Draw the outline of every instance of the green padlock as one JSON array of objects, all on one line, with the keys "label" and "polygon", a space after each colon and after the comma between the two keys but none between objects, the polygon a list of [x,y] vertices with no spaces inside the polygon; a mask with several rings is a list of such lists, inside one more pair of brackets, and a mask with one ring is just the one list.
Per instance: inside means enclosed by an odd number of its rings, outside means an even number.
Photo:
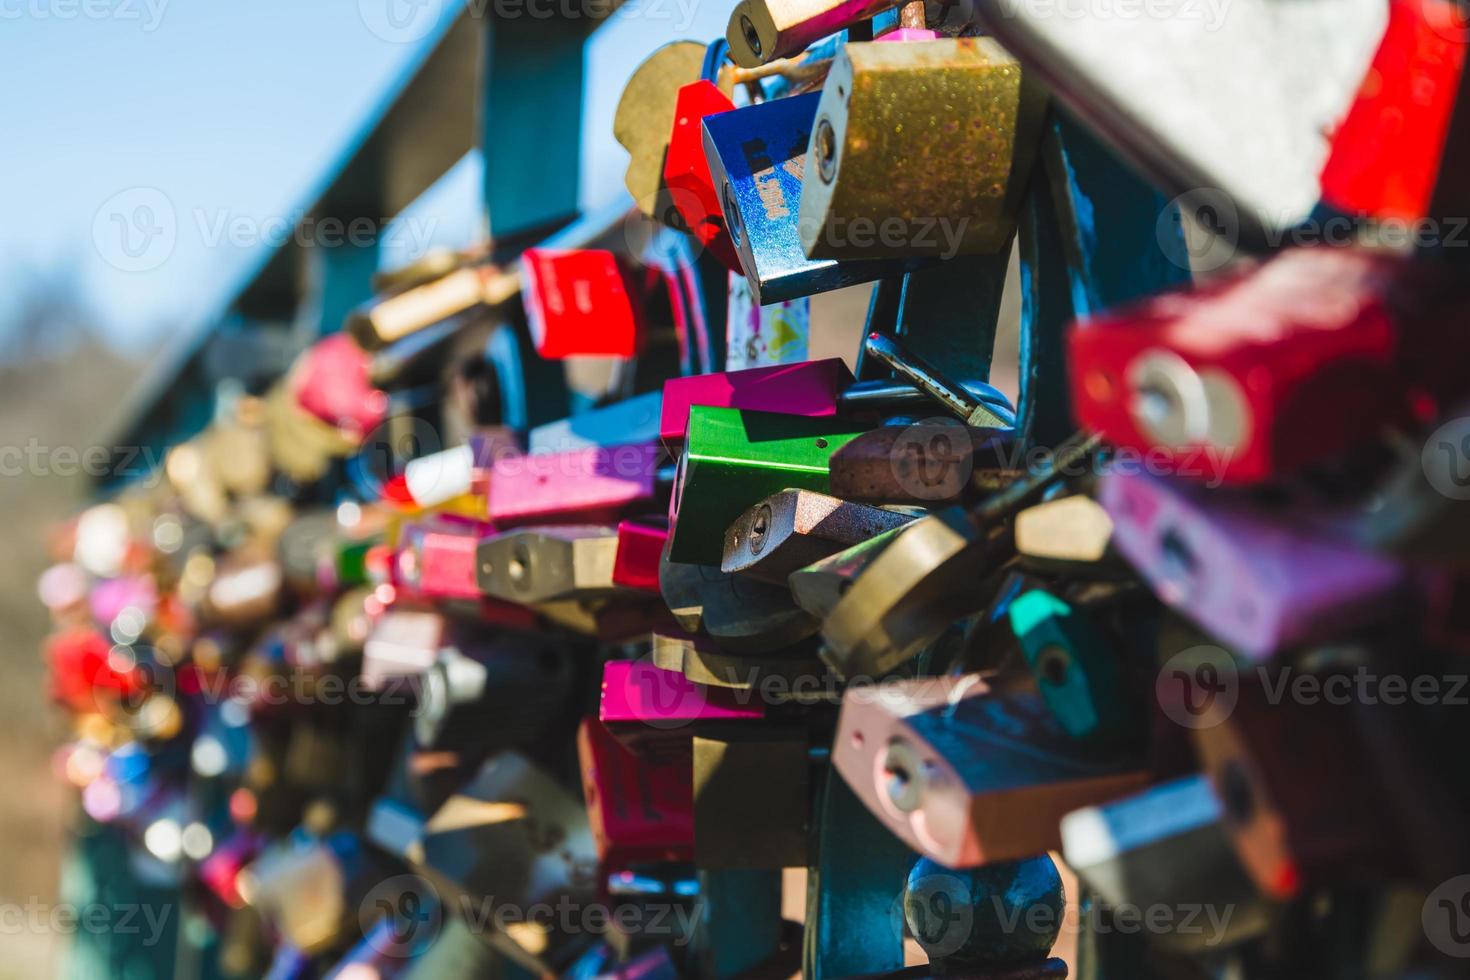
[{"label": "green padlock", "polygon": [[825,492],[828,488],[831,455],[866,429],[835,417],[813,417],[712,407],[691,407],[686,439],[673,488],[675,522],[671,537],[670,557],[671,561],[719,566],[723,557],[725,532],[743,512],[769,495],[785,489],[804,489]]},{"label": "green padlock", "polygon": [[1069,735],[1083,739],[1122,739],[1138,729],[1138,718],[1129,719],[1127,694],[1122,679],[1123,663],[1119,652],[1085,613],[1047,591],[1033,588],[1014,599],[1009,608],[1010,623],[1047,706]]}]

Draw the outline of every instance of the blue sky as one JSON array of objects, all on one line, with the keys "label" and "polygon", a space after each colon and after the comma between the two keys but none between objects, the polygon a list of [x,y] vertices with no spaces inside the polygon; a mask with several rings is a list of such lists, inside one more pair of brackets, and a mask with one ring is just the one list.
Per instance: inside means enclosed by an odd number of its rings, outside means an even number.
[{"label": "blue sky", "polygon": [[[251,260],[252,246],[219,233],[233,221],[267,235],[309,203],[314,187],[391,83],[455,11],[462,0],[0,0],[0,196],[0,326],[27,278],[61,271],[102,318],[109,339],[144,353],[165,339],[160,333],[207,321]],[[723,34],[731,0],[627,0],[617,14],[597,30],[587,44],[580,199],[587,210],[605,206],[621,194],[626,155],[611,137],[612,116],[628,74],[656,47],[675,38],[709,39]],[[420,201],[420,232],[398,238],[416,245],[465,245],[480,235],[479,159],[472,154]],[[177,232],[165,262],[136,271],[103,240],[118,236],[107,219],[160,200],[177,215]]]}]

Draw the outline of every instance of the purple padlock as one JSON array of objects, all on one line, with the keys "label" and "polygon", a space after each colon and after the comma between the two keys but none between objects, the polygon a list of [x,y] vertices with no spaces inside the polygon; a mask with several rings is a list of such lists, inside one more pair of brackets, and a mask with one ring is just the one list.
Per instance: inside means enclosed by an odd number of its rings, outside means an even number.
[{"label": "purple padlock", "polygon": [[656,443],[612,446],[591,446],[564,452],[497,458],[493,464],[488,495],[488,519],[500,528],[537,523],[576,522],[611,522],[631,508],[650,509],[658,489],[658,464],[662,451]]},{"label": "purple padlock", "polygon": [[1264,659],[1285,648],[1325,640],[1398,611],[1407,592],[1408,570],[1400,563],[1361,551],[1347,542],[1334,540],[1298,510],[1269,511],[1242,498],[1140,473],[1109,471],[1100,479],[1098,497],[1114,522],[1114,545],[1148,582],[1159,598],[1232,648],[1255,659]]}]

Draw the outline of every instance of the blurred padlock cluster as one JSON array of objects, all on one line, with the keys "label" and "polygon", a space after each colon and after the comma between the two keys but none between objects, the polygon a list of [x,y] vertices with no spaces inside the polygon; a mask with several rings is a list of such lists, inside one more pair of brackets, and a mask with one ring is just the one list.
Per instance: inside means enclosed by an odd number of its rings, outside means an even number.
[{"label": "blurred padlock cluster", "polygon": [[[1463,975],[1470,952],[1470,786],[1456,746],[1466,733],[1470,448],[1465,215],[1470,118],[1462,80],[1469,22],[1452,0],[1237,0],[1214,21],[994,0],[961,17],[948,5],[739,0],[725,39],[660,47],[630,78],[614,123],[635,207],[571,223],[534,247],[494,241],[378,276],[376,295],[264,390],[230,389],[205,427],[148,472],[58,530],[39,594],[52,613],[51,695],[72,723],[57,765],[90,821],[116,829],[143,863],[176,879],[190,914],[213,936],[206,976],[766,978],[1437,978]],[[1018,387],[1010,395],[989,383],[1012,255],[1020,267]],[[824,323],[813,295],[872,283],[864,322]],[[832,334],[862,338],[841,357],[809,357]]]}]

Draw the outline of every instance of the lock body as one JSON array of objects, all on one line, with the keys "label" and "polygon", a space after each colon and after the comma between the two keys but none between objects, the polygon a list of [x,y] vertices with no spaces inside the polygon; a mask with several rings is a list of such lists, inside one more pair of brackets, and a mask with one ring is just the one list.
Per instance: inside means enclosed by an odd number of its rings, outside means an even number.
[{"label": "lock body", "polygon": [[1116,741],[1137,728],[1132,723],[1136,710],[1125,682],[1127,666],[1116,644],[1093,623],[1087,613],[1047,591],[1035,589],[1017,596],[1009,606],[1009,619],[1042,697],[1065,731],[1072,737]]},{"label": "lock body", "polygon": [[614,252],[593,249],[569,250],[529,249],[522,253],[523,301],[531,337],[538,356],[552,361],[574,356],[634,357],[638,352],[644,328],[642,300],[633,287],[631,273],[624,269]]},{"label": "lock body", "polygon": [[684,85],[679,89],[664,169],[664,178],[671,201],[689,234],[727,269],[738,275],[744,275],[739,256],[730,237],[720,203],[720,196],[711,174],[702,139],[704,117],[735,110],[734,102],[712,82],[701,80]]},{"label": "lock body", "polygon": [[655,762],[634,756],[595,718],[584,719],[578,731],[578,754],[589,821],[603,868],[618,871],[643,863],[689,861],[693,860],[694,828],[691,772],[688,766],[677,761]]},{"label": "lock body", "polygon": [[819,360],[675,378],[665,381],[659,434],[665,445],[672,450],[684,444],[689,426],[690,409],[694,406],[729,408],[815,417],[836,415],[839,395],[852,381],[852,375],[840,357]]},{"label": "lock body", "polygon": [[480,542],[477,554],[478,588],[486,594],[507,601],[532,604],[571,599],[586,600],[608,597],[619,591],[613,581],[613,571],[618,549],[618,533],[614,528],[591,525],[567,525],[524,528],[487,537]]},{"label": "lock body", "polygon": [[580,449],[537,455],[500,457],[492,466],[488,499],[488,518],[499,527],[563,520],[613,520],[628,508],[651,505],[656,495],[659,446],[645,443]]},{"label": "lock body", "polygon": [[792,572],[853,545],[910,522],[913,515],[850,502],[829,495],[803,490],[783,490],[754,505],[733,522],[727,534],[721,571],[739,573],[783,586]]},{"label": "lock body", "polygon": [[659,392],[649,392],[533,428],[527,436],[528,453],[538,455],[601,447],[653,442],[659,439],[662,397]]},{"label": "lock body", "polygon": [[687,440],[681,457],[674,492],[674,522],[670,552],[671,561],[719,565],[727,528],[746,508],[770,494],[789,487],[826,491],[830,456],[862,430],[843,420],[696,406],[690,409]]},{"label": "lock body", "polygon": [[1009,247],[1039,133],[1044,97],[1023,83],[1020,63],[990,37],[973,37],[905,42],[853,42],[840,47],[825,82],[809,145],[799,213],[802,247],[811,258],[870,259],[993,253]]}]

